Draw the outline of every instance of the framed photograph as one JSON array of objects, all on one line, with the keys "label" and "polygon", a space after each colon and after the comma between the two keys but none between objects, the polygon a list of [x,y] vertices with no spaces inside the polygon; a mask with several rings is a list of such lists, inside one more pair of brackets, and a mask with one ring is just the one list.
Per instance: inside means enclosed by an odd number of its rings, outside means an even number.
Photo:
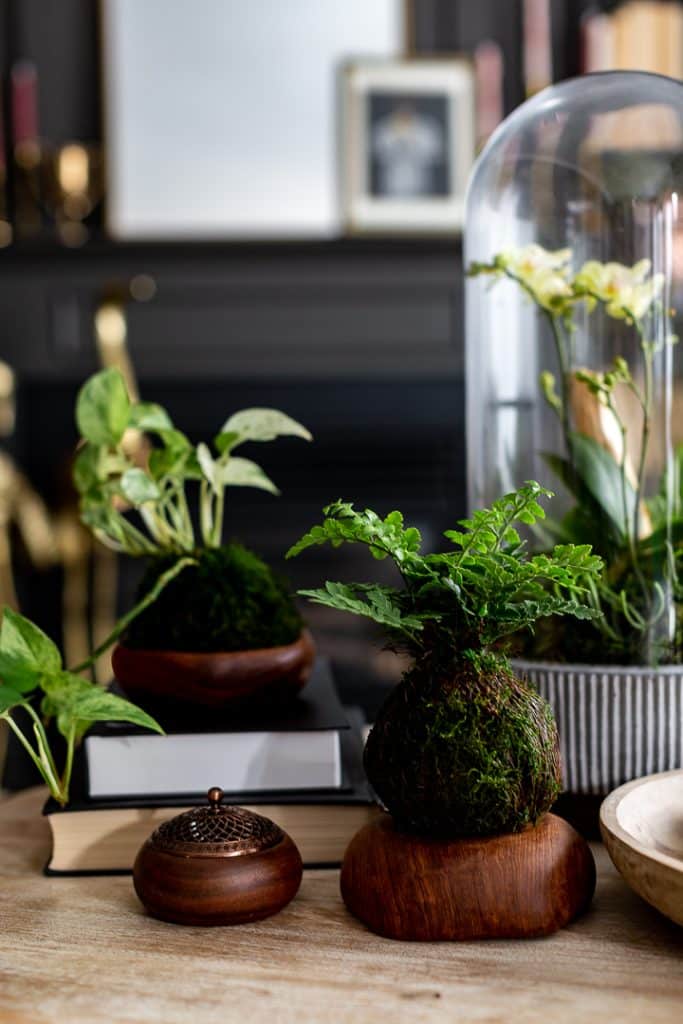
[{"label": "framed photograph", "polygon": [[353,233],[430,233],[459,231],[463,223],[465,189],[474,158],[475,96],[473,69],[467,60],[454,58],[441,60],[363,61],[345,66],[343,83],[342,190],[346,228]]}]

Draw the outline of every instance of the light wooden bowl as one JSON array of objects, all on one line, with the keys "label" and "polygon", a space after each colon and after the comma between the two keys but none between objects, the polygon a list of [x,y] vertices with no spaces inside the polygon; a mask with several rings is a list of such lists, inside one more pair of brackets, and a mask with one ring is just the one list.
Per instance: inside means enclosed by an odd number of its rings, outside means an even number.
[{"label": "light wooden bowl", "polygon": [[612,792],[603,802],[600,811],[600,825],[603,838],[611,859],[630,887],[648,902],[677,924],[683,925],[683,769],[655,774],[629,782]]}]

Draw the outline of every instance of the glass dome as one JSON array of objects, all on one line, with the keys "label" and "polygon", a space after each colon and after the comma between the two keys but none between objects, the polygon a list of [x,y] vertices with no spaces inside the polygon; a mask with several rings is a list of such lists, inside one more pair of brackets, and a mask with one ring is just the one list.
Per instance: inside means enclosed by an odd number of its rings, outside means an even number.
[{"label": "glass dome", "polygon": [[568,632],[540,638],[537,653],[563,660],[647,664],[682,661],[683,617],[679,612],[679,570],[683,570],[683,518],[679,469],[683,463],[683,420],[675,416],[681,384],[678,307],[683,308],[683,221],[678,199],[683,185],[683,84],[665,77],[635,72],[607,72],[571,80],[545,90],[516,110],[492,137],[475,166],[467,199],[465,259],[467,270],[467,405],[469,505],[482,506],[532,478],[555,492],[545,530],[533,539],[540,549],[556,542],[591,543],[606,561],[605,583],[591,599],[602,617]]}]

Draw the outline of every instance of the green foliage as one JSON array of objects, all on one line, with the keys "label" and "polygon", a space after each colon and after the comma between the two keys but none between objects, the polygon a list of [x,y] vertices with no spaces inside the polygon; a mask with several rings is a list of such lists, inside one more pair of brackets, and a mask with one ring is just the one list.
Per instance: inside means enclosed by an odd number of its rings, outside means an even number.
[{"label": "green foliage", "polygon": [[346,542],[366,544],[374,558],[381,560],[389,556],[399,565],[409,563],[421,547],[421,535],[415,527],[403,529],[403,515],[397,511],[390,512],[384,520],[371,510],[358,513],[351,504],[340,500],[323,509],[326,518],[322,524],[314,527],[307,533],[289,550],[287,557],[293,557],[309,547],[329,543],[336,548]]},{"label": "green foliage", "polygon": [[[651,260],[641,259],[634,266],[589,260],[576,273],[570,248],[549,252],[535,243],[495,254],[490,261],[471,264],[468,276],[488,275],[492,285],[503,279],[515,282],[547,322],[556,355],[558,375],[544,368],[539,375],[540,393],[560,423],[565,454],[545,454],[545,461],[577,502],[560,523],[550,522],[535,530],[541,545],[560,539],[573,543],[590,540],[607,565],[602,581],[591,587],[591,604],[602,613],[586,628],[574,622],[541,626],[542,647],[534,646],[531,654],[575,660],[578,648],[583,659],[596,663],[677,663],[683,655],[683,585],[680,572],[683,561],[683,505],[681,501],[681,455],[678,451],[663,475],[658,493],[649,496],[652,431],[657,404],[656,381],[665,368],[656,365],[655,358],[679,341],[672,329],[673,312],[663,300],[665,275],[652,272]],[[576,309],[582,309],[582,330],[588,329],[586,316],[601,307],[603,314],[633,328],[636,356],[633,365],[619,353],[608,367],[597,369],[576,365]],[[578,403],[588,398],[600,412],[601,427],[577,415]],[[637,416],[624,417],[625,408],[637,409]],[[573,429],[580,418],[587,434]],[[606,432],[612,435],[608,447],[604,442]]]},{"label": "green foliage", "polygon": [[27,619],[6,607],[0,629],[0,678],[6,685],[23,694],[34,690],[43,676],[49,676],[59,672],[63,666],[60,653],[56,646],[41,630]]},{"label": "green foliage", "polygon": [[139,588],[138,597],[148,605],[132,622],[126,633],[126,644],[134,648],[197,651],[222,651],[251,649],[289,644],[297,639],[302,629],[302,621],[286,586],[257,555],[240,545],[234,543],[215,549],[206,549],[197,553],[192,565],[164,587],[156,599],[148,600],[163,577],[173,568],[175,556],[169,555],[152,560]]},{"label": "green foliage", "polygon": [[598,581],[603,561],[591,553],[590,545],[559,545],[549,554],[528,556],[515,524],[534,525],[546,515],[538,500],[551,494],[533,481],[460,522],[460,530],[445,533],[457,551],[422,555],[420,533],[414,528],[405,529],[400,512],[391,512],[384,520],[369,509],[359,513],[348,503],[339,501],[324,509],[325,520],[306,534],[287,553],[290,558],[310,547],[327,543],[335,547],[345,543],[363,543],[375,558],[392,558],[404,582],[400,590],[365,584],[327,584],[323,589],[302,592],[316,603],[366,616],[383,626],[393,643],[401,643],[418,655],[426,651],[442,651],[445,658],[456,658],[468,649],[479,650],[520,629],[530,627],[541,617],[566,614],[589,619],[597,613],[584,602],[590,585]]},{"label": "green foliage", "polygon": [[[277,488],[255,461],[233,456],[233,451],[246,441],[262,442],[288,435],[310,440],[309,431],[290,417],[274,409],[258,408],[245,409],[228,418],[214,441],[215,455],[205,443],[195,446],[173,424],[167,412],[159,405],[147,402],[131,403],[122,375],[111,368],[95,374],[83,386],[77,398],[76,419],[83,442],[75,461],[73,476],[80,498],[82,520],[101,542],[115,550],[135,556],[191,553],[198,547],[185,488],[191,482],[199,486],[201,546],[220,547],[222,537],[226,487],[231,486],[252,486],[277,494]],[[152,436],[154,445],[144,465],[135,463],[125,437],[130,430],[143,431]]]},{"label": "green foliage", "polygon": [[351,584],[335,583],[328,580],[322,592],[318,590],[300,590],[300,595],[308,598],[314,603],[326,605],[369,618],[391,631],[399,631],[409,636],[423,628],[423,622],[419,615],[404,614],[400,606],[401,598],[400,594],[391,588],[378,585]]},{"label": "green foliage", "polygon": [[41,705],[42,712],[48,719],[55,718],[59,731],[67,741],[73,730],[77,740],[82,738],[92,724],[101,721],[124,721],[160,733],[162,729],[151,716],[130,702],[93,684],[83,677],[67,671],[44,677],[41,685],[44,695]]},{"label": "green foliage", "polygon": [[96,445],[115,446],[119,444],[130,421],[130,401],[123,377],[116,369],[104,370],[90,378],[83,387],[79,395],[76,411],[77,426],[84,439]]},{"label": "green foliage", "polygon": [[[27,752],[49,788],[51,795],[62,805],[68,802],[74,750],[76,745],[94,722],[113,720],[124,721],[161,733],[161,728],[147,713],[129,702],[104,690],[74,672],[63,670],[61,656],[56,646],[35,624],[9,608],[4,608],[0,633],[0,718],[5,720]],[[41,710],[45,720],[55,719],[59,731],[66,741],[66,757],[63,771],[58,773],[54,755],[50,748],[44,723],[33,708],[32,697],[42,693]],[[23,708],[31,720],[31,732],[27,737],[11,714],[18,708]],[[113,641],[111,637],[93,656],[97,655]],[[131,619],[138,609],[134,609],[126,619]]]}]

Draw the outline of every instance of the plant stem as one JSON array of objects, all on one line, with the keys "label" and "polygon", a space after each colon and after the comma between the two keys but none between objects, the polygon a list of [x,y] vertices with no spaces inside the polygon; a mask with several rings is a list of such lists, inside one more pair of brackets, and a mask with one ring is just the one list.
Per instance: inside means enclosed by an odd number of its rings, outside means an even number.
[{"label": "plant stem", "polygon": [[184,531],[187,550],[193,550],[195,546],[195,538],[193,525],[185,490],[183,483],[181,482],[178,487],[177,491],[179,507],[179,511],[184,523]]},{"label": "plant stem", "polygon": [[61,779],[61,788],[64,799],[64,803],[68,802],[71,777],[72,773],[76,734],[76,723],[72,721],[67,739],[67,750],[64,768]]},{"label": "plant stem", "polygon": [[43,723],[31,704],[27,702],[26,707],[27,711],[33,720],[33,726],[38,744],[38,748],[42,758],[44,756],[49,766],[51,772],[56,779],[59,774],[54,759],[50,750],[48,739]]},{"label": "plant stem", "polygon": [[653,354],[651,346],[644,338],[640,324],[636,320],[636,326],[641,337],[645,368],[645,384],[642,404],[643,412],[643,423],[641,437],[641,447],[637,475],[636,498],[634,513],[633,531],[636,544],[640,534],[640,512],[641,502],[643,498],[645,469],[651,424],[651,418],[653,393]]},{"label": "plant stem", "polygon": [[89,667],[114,643],[136,617],[155,601],[166,586],[182,571],[186,568],[197,563],[195,558],[187,556],[181,558],[169,569],[159,577],[151,590],[126,614],[118,621],[113,631],[92,653],[88,658],[69,671],[77,674]]},{"label": "plant stem", "polygon": [[573,468],[573,453],[571,439],[570,413],[568,383],[569,368],[567,355],[558,320],[550,311],[544,311],[551,327],[560,369],[560,382],[562,407],[560,416],[565,446],[570,463]]},{"label": "plant stem", "polygon": [[212,494],[207,480],[202,480],[200,486],[200,526],[203,543],[206,547],[211,547],[212,523]]},{"label": "plant stem", "polygon": [[[1,717],[7,721],[8,725],[28,754],[46,783],[53,797],[60,802],[62,796],[59,784],[56,778],[51,773],[48,765],[37,755],[29,741],[28,741],[19,727],[9,714],[3,714]],[[28,703],[19,706],[29,708]]]},{"label": "plant stem", "polygon": [[[634,572],[646,600],[648,599],[648,586],[640,567],[637,548],[638,540],[638,535],[633,533],[628,508],[628,482],[626,470],[628,454],[627,441],[627,428],[620,415],[614,403],[612,393],[607,392],[607,406],[619,428],[622,440],[622,447],[619,465],[622,497],[623,523],[624,534]],[[636,509],[638,506],[638,493],[635,497]]]},{"label": "plant stem", "polygon": [[216,497],[215,502],[214,517],[212,535],[212,546],[216,547],[220,547],[223,529],[225,490],[223,486]]}]

